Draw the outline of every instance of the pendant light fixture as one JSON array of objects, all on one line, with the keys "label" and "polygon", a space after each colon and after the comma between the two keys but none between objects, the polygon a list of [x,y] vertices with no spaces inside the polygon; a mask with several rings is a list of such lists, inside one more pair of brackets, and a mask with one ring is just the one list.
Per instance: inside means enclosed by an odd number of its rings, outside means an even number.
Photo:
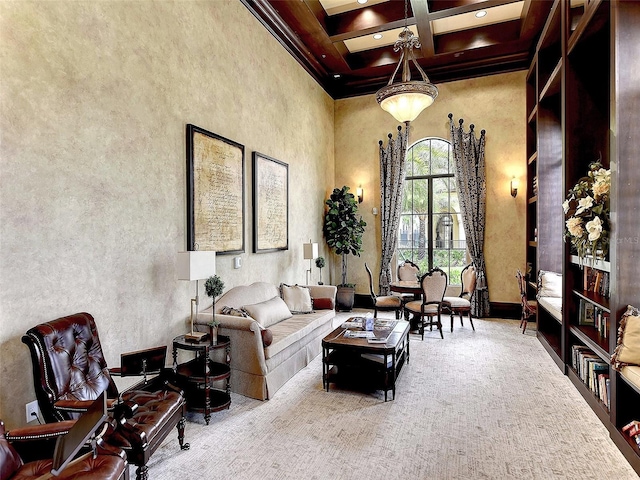
[{"label": "pendant light fixture", "polygon": [[[399,62],[387,85],[376,92],[376,98],[382,109],[388,112],[399,122],[408,123],[414,120],[422,111],[433,103],[439,93],[436,86],[431,84],[427,76],[416,60],[413,49],[422,47],[418,38],[410,31],[407,25],[407,18],[408,0],[405,0],[405,26],[394,46],[394,52],[402,51]],[[413,62],[422,77],[422,81],[411,81],[411,76],[409,60]],[[392,83],[401,65],[402,67],[402,82]]]}]

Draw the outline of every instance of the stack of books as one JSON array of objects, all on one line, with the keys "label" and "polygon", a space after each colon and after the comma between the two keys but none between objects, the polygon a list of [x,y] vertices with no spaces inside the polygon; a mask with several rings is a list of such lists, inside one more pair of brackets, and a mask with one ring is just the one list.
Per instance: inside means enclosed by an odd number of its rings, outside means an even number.
[{"label": "stack of books", "polygon": [[610,390],[609,365],[587,347],[582,345],[572,345],[572,366],[579,377],[601,402],[608,408],[610,407]]},{"label": "stack of books", "polygon": [[583,272],[583,289],[588,292],[593,292],[603,296],[609,299],[609,289],[610,277],[609,273],[601,270],[585,266]]}]

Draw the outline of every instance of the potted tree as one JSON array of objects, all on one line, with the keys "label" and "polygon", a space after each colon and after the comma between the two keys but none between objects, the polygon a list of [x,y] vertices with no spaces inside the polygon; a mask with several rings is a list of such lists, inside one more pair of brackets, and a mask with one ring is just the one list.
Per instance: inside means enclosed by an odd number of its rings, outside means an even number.
[{"label": "potted tree", "polygon": [[315,259],[316,268],[320,268],[319,269],[320,276],[318,284],[323,286],[322,277],[322,270],[326,265],[325,258],[321,256],[320,256]]},{"label": "potted tree", "polygon": [[208,296],[212,298],[213,302],[212,311],[212,320],[208,324],[210,328],[210,340],[212,345],[217,344],[217,332],[220,324],[215,317],[215,304],[216,298],[222,294],[224,289],[224,283],[217,274],[208,278],[205,283],[205,291]]},{"label": "potted tree", "polygon": [[338,309],[350,311],[353,307],[355,292],[355,284],[347,284],[347,256],[351,254],[359,256],[362,250],[362,237],[366,223],[357,215],[358,205],[354,195],[349,192],[349,186],[344,186],[340,189],[336,187],[325,203],[328,207],[325,216],[323,230],[328,245],[336,254],[341,255],[341,282],[338,286],[336,302]]}]

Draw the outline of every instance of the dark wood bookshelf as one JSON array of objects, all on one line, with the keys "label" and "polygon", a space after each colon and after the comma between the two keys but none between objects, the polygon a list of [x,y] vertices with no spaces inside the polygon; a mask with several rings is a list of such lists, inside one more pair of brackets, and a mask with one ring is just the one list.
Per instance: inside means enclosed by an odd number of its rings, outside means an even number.
[{"label": "dark wood bookshelf", "polygon": [[609,339],[602,336],[595,327],[584,325],[570,325],[570,332],[578,338],[583,344],[589,348],[604,361],[610,364],[611,355],[609,353]]},{"label": "dark wood bookshelf", "polygon": [[[637,220],[640,202],[637,186],[640,182],[640,170],[636,167],[640,152],[640,100],[637,94],[637,73],[640,69],[640,56],[637,49],[640,44],[640,2],[619,0],[590,0],[572,5],[570,0],[555,0],[537,44],[526,79],[526,135],[527,201],[526,260],[532,267],[532,280],[541,269],[563,274],[563,307],[560,321],[539,305],[537,317],[537,335],[540,342],[607,428],[613,440],[635,470],[640,474],[640,450],[634,441],[621,433],[621,428],[632,420],[640,420],[640,389],[609,367],[610,409],[605,406],[572,368],[572,348],[577,345],[588,348],[605,363],[610,365],[620,319],[628,304],[640,307],[640,288],[637,281],[637,264],[629,259],[640,258],[640,224]],[[607,261],[576,258],[569,242],[563,242],[565,217],[560,207],[569,189],[587,174],[589,164],[595,161],[612,170],[611,211],[610,245]],[[610,316],[606,334],[589,325],[580,325],[581,305],[591,304]],[[584,283],[584,267],[607,272],[608,296],[588,290]],[[537,182],[537,191],[533,193],[533,177]],[[534,297],[536,290],[529,285],[528,289]]]},{"label": "dark wood bookshelf", "polygon": [[601,421],[606,424],[609,423],[610,411],[607,407],[589,388],[582,380],[574,369],[568,366],[567,370],[567,374],[571,381]]}]

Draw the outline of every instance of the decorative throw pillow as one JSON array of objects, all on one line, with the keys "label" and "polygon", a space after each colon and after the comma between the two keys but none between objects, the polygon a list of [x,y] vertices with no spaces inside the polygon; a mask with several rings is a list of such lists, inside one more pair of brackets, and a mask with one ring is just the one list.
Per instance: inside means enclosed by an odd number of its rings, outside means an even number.
[{"label": "decorative throw pillow", "polygon": [[221,314],[222,314],[241,317],[248,317],[249,315],[246,311],[227,306],[223,306],[221,310]]},{"label": "decorative throw pillow", "polygon": [[310,291],[307,287],[303,287],[298,285],[292,286],[281,284],[281,294],[282,298],[292,313],[311,313],[313,309]]},{"label": "decorative throw pillow", "polygon": [[270,346],[273,340],[273,335],[270,329],[261,329],[261,333],[263,345],[265,347]]},{"label": "decorative throw pillow", "polygon": [[265,328],[266,328],[285,319],[290,318],[292,315],[286,304],[280,297],[276,296],[269,300],[259,303],[250,305],[246,305],[242,307],[249,315]]},{"label": "decorative throw pillow", "polygon": [[611,358],[611,363],[616,370],[619,370],[626,365],[640,365],[640,310],[630,305],[629,305],[620,322],[618,333],[617,346]]},{"label": "decorative throw pillow", "polygon": [[323,310],[325,309],[332,310],[335,308],[334,302],[332,298],[314,298],[312,299],[313,307],[314,309]]},{"label": "decorative throw pillow", "polygon": [[538,278],[538,297],[551,297],[562,298],[562,275],[558,273],[540,270]]}]

